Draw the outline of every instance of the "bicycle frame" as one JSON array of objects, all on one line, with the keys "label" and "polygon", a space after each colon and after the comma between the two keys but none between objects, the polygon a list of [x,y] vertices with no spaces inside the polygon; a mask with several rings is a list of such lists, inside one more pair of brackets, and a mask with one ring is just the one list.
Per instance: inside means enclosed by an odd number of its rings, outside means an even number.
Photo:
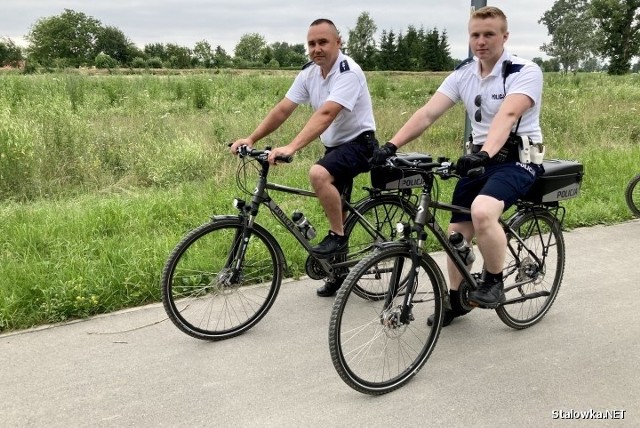
[{"label": "bicycle frame", "polygon": [[[252,195],[251,202],[248,206],[241,202],[239,208],[245,224],[243,241],[246,242],[259,210],[260,205],[266,206],[274,217],[296,238],[310,256],[314,258],[327,273],[331,273],[343,268],[347,268],[356,264],[357,260],[338,261],[316,257],[312,251],[312,243],[300,232],[298,228],[285,212],[281,209],[277,202],[268,195],[267,190],[271,190],[306,197],[318,197],[315,193],[308,190],[272,183],[267,180],[270,165],[266,160],[255,158],[261,165],[256,187]],[[343,200],[343,205],[349,213],[355,215],[360,223],[374,238],[385,238],[356,208],[358,204],[367,199],[366,196],[353,203]],[[242,254],[247,244],[243,244],[241,250]],[[370,190],[370,197],[374,190]]]}]

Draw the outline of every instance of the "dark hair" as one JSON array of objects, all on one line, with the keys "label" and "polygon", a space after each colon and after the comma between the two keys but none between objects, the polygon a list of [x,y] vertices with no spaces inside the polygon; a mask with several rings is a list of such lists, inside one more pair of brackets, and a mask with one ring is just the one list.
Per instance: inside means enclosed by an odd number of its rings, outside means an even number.
[{"label": "dark hair", "polygon": [[309,25],[312,26],[319,25],[325,23],[330,25],[336,28],[335,24],[330,20],[325,18],[320,18],[315,20]]}]

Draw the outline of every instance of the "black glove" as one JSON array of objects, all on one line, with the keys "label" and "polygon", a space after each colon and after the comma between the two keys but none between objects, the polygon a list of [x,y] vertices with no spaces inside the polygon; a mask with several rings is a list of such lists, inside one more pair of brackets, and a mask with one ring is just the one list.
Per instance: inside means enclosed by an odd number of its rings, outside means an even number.
[{"label": "black glove", "polygon": [[466,176],[469,170],[476,168],[481,167],[486,165],[490,159],[489,154],[483,150],[473,154],[468,154],[463,156],[458,159],[456,166],[456,170],[460,176]]},{"label": "black glove", "polygon": [[397,150],[396,146],[389,142],[387,142],[384,146],[375,148],[370,162],[374,165],[383,165],[387,159],[395,154]]}]

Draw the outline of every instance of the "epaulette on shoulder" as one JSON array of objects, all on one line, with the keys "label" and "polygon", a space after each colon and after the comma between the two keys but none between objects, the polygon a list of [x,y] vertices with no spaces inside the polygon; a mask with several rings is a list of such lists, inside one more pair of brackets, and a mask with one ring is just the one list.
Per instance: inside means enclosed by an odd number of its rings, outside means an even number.
[{"label": "epaulette on shoulder", "polygon": [[340,74],[351,69],[350,68],[347,60],[346,59],[342,61],[341,61],[339,65]]},{"label": "epaulette on shoulder", "polygon": [[314,64],[314,62],[312,61],[311,61],[307,62],[307,63],[303,65],[301,69],[303,70]]},{"label": "epaulette on shoulder", "polygon": [[458,70],[470,64],[475,59],[472,57],[468,57],[468,58],[464,60],[459,64],[455,67],[455,70]]}]

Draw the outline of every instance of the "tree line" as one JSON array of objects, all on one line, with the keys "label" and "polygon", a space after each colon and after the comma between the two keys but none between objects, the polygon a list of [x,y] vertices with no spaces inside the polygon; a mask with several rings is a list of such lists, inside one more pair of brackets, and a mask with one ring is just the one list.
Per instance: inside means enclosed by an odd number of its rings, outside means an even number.
[{"label": "tree line", "polygon": [[[35,23],[26,37],[28,44],[26,48],[21,48],[8,38],[0,39],[0,66],[24,66],[25,71],[79,67],[113,68],[120,67],[143,68],[298,68],[308,60],[305,45],[280,42],[268,44],[264,37],[257,33],[244,34],[235,47],[233,56],[219,45],[214,48],[207,40],[198,41],[192,48],[175,44],[151,43],[140,49],[117,27],[104,25],[97,19],[70,9],[65,9],[60,15],[42,18]],[[546,26],[551,40],[540,47],[551,59],[533,58],[546,71],[599,71],[605,69],[611,74],[624,74],[630,71],[640,71],[640,61],[632,64],[633,59],[640,55],[640,0],[558,0],[537,22]],[[367,11],[358,17],[355,27],[349,31],[342,48],[366,70],[443,71],[451,70],[461,59],[451,58],[447,30],[417,28],[411,25],[405,31],[382,30],[380,38],[376,40],[377,26]]]}]

